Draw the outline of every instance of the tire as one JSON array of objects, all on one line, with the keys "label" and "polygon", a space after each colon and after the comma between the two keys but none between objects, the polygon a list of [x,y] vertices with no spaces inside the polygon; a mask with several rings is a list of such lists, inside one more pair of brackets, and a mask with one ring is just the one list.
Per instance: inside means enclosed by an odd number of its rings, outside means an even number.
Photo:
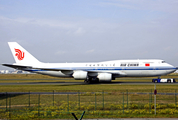
[{"label": "tire", "polygon": [[88,84],[86,79],[84,82],[86,84]]},{"label": "tire", "polygon": [[171,80],[166,81],[169,83],[171,83]]},{"label": "tire", "polygon": [[88,78],[83,82],[86,84],[90,84],[91,82],[92,81]]},{"label": "tire", "polygon": [[88,80],[85,80],[84,83],[86,84],[90,84],[92,82]]},{"label": "tire", "polygon": [[97,83],[99,83],[99,79],[97,77],[96,82]]}]

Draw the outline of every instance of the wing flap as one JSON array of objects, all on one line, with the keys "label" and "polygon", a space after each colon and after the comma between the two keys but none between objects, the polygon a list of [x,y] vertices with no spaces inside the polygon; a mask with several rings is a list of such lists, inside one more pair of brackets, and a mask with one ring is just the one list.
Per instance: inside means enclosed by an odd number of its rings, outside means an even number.
[{"label": "wing flap", "polygon": [[[126,75],[126,73],[121,71],[117,71],[109,70],[105,71],[99,70],[88,70],[82,69],[79,71],[85,71],[92,74],[93,73],[109,73],[119,75]],[[33,67],[33,69],[45,70],[50,71],[59,71],[63,72],[72,73],[75,71],[76,71],[76,69],[72,69],[71,67],[71,69],[67,68],[37,68]]]},{"label": "wing flap", "polygon": [[50,71],[74,71],[71,69],[59,68],[41,68],[33,67],[33,69],[45,70]]}]

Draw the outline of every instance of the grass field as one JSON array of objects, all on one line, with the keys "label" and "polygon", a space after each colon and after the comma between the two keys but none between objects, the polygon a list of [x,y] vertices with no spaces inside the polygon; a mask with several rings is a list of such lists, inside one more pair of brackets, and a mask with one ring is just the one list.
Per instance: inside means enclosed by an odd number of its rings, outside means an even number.
[{"label": "grass field", "polygon": [[[60,95],[55,94],[49,95],[12,95],[7,97],[6,95],[0,97],[0,118],[27,119],[38,119],[61,118],[67,118],[72,119],[71,112],[75,113],[79,116],[84,109],[86,112],[85,118],[111,118],[134,117],[148,117],[146,118],[154,117],[174,117],[178,117],[177,95],[157,95],[157,107],[158,111],[156,116],[154,114],[153,95],[149,94],[154,91],[154,85],[147,85],[146,83],[151,82],[151,78],[118,78],[113,82],[128,82],[145,83],[144,85],[134,85],[105,83],[103,84],[69,84],[47,85],[0,85],[0,92],[54,92],[76,92],[81,94],[67,95],[68,94]],[[19,75],[15,74],[0,74],[0,83],[23,83],[27,82],[40,83],[38,82],[45,83],[52,82],[56,83],[61,82],[83,82],[83,80],[76,80],[69,78],[59,78],[42,75],[34,74],[23,74]],[[177,93],[178,84],[174,84],[157,84],[157,89],[158,93]],[[167,76],[163,76],[162,78],[178,78],[178,74],[172,74]],[[136,94],[142,92],[147,94]]]}]

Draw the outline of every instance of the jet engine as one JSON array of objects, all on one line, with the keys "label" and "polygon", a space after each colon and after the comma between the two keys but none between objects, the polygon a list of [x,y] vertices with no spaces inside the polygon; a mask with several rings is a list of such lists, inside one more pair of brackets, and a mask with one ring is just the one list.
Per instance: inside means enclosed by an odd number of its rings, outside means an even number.
[{"label": "jet engine", "polygon": [[85,71],[75,71],[72,76],[75,78],[73,79],[80,80],[82,79],[82,80],[87,78],[87,72]]},{"label": "jet engine", "polygon": [[101,73],[96,77],[101,81],[108,81],[108,82],[112,80],[112,74],[108,73]]}]

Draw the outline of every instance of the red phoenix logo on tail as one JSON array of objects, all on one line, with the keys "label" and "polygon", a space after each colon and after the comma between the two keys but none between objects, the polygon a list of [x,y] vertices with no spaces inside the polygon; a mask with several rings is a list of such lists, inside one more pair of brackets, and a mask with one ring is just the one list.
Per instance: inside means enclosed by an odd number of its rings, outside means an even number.
[{"label": "red phoenix logo on tail", "polygon": [[17,56],[18,60],[23,60],[24,56],[24,52],[20,51],[22,50],[16,49],[15,50],[16,54],[14,55]]}]

